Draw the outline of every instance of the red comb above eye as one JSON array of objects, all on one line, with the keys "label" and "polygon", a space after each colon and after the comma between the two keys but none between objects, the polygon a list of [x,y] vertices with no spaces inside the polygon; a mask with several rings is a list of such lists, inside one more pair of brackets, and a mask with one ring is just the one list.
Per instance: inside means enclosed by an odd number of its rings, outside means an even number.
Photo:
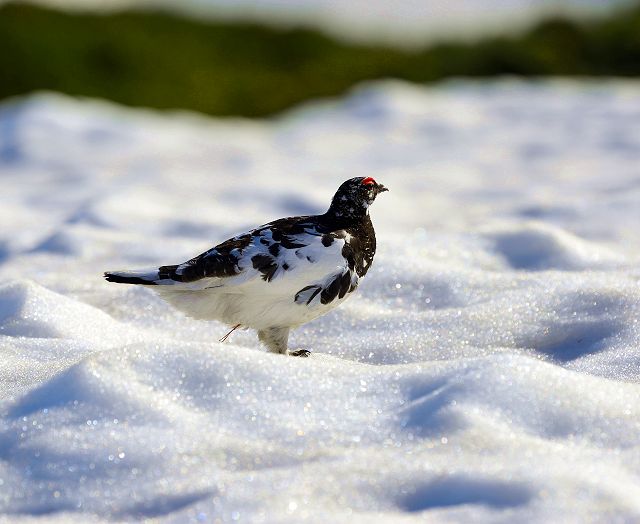
[{"label": "red comb above eye", "polygon": [[362,185],[369,185],[376,184],[376,181],[371,177],[367,177],[362,181]]}]

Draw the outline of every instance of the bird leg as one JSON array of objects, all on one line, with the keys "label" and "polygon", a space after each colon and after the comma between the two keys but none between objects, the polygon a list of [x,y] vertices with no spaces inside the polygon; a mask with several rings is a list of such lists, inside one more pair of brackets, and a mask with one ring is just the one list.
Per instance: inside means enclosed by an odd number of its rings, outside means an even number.
[{"label": "bird leg", "polygon": [[286,354],[287,350],[289,332],[289,328],[281,328],[273,327],[258,331],[258,338],[267,348],[271,352],[281,354]]},{"label": "bird leg", "polygon": [[305,357],[309,356],[310,352],[306,350],[288,351],[287,348],[288,344],[289,328],[281,328],[273,327],[258,331],[258,338],[267,348],[270,352],[280,354],[287,354],[291,356],[296,356]]},{"label": "bird leg", "polygon": [[241,324],[236,324],[238,325],[233,326],[233,328],[220,339],[219,338],[219,342],[225,342],[228,338],[237,328],[241,327]]}]

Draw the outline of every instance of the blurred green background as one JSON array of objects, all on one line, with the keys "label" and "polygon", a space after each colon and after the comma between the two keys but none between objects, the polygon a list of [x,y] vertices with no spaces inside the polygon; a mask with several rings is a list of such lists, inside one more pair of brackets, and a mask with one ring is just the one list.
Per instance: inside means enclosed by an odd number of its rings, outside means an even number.
[{"label": "blurred green background", "polygon": [[279,29],[253,23],[202,21],[161,12],[133,11],[106,14],[65,12],[27,4],[6,4],[0,7],[0,99],[44,89],[77,95],[105,98],[121,103],[136,106],[189,109],[214,115],[264,116],[273,114],[307,99],[337,95],[363,80],[392,77],[417,82],[431,82],[450,77],[489,77],[501,75],[518,75],[528,77],[557,76],[640,76],[640,4],[595,18],[575,20],[557,17],[540,22],[518,35],[485,37],[472,42],[442,42],[411,50],[377,45],[360,45],[337,40],[311,29]]}]

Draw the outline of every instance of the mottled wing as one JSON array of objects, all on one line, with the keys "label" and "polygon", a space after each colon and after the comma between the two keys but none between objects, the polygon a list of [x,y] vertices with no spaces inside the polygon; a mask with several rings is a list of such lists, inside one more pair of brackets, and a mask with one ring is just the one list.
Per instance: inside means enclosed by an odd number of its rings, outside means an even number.
[{"label": "mottled wing", "polygon": [[307,245],[303,240],[294,238],[312,228],[312,224],[307,221],[309,216],[284,218],[259,227],[247,233],[231,238],[209,250],[179,265],[163,266],[158,269],[159,280],[163,280],[163,283],[191,283],[206,279],[225,279],[241,275],[242,279],[232,279],[236,281],[247,281],[257,276],[270,283],[276,276],[289,268],[283,256],[284,251],[303,247]]}]

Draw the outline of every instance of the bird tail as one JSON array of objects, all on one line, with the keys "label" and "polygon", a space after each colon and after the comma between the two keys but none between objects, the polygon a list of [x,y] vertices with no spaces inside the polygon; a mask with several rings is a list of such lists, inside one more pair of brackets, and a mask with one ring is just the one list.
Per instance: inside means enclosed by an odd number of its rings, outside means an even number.
[{"label": "bird tail", "polygon": [[167,271],[168,266],[152,269],[131,270],[123,271],[105,272],[104,277],[107,281],[116,283],[144,285],[160,285],[170,283],[177,283],[170,280],[170,276]]}]

